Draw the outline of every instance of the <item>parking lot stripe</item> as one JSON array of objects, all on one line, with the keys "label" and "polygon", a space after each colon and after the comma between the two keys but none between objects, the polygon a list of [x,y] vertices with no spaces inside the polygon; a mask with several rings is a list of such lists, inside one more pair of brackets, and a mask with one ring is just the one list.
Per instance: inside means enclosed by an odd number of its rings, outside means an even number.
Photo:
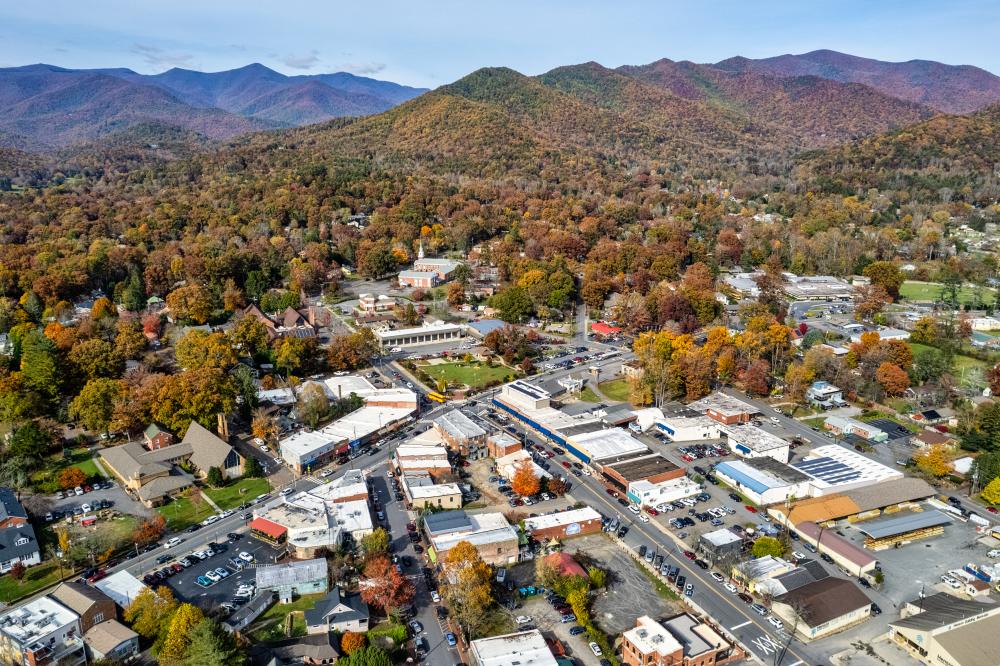
[{"label": "parking lot stripe", "polygon": [[752,622],[748,620],[748,621],[742,623],[729,628],[732,631],[741,628],[748,625],[752,624]]},{"label": "parking lot stripe", "polygon": [[802,660],[800,660],[796,662],[788,666],[799,666],[804,663]]}]

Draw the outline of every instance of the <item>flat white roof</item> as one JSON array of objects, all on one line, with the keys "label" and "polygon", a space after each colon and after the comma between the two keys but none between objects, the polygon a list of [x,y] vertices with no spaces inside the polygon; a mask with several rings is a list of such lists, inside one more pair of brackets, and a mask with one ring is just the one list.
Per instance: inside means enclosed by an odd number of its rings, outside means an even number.
[{"label": "flat white roof", "polygon": [[515,663],[524,666],[557,666],[557,662],[540,631],[534,630],[480,639],[472,641],[471,648],[478,666],[510,666]]},{"label": "flat white roof", "polygon": [[[78,615],[47,596],[40,596],[23,605],[10,609],[0,616],[0,631],[14,638],[16,642],[22,645],[27,645],[58,631],[63,627],[78,620]],[[8,617],[14,621],[7,623]]]},{"label": "flat white roof", "polygon": [[879,482],[903,478],[903,473],[897,470],[870,459],[846,447],[830,443],[808,451],[801,460],[794,462],[792,466],[811,477],[813,485],[820,488],[827,488],[845,484],[856,484],[863,483],[869,485]]},{"label": "flat white roof", "polygon": [[408,486],[408,490],[411,497],[415,499],[423,499],[456,495],[461,495],[461,489],[457,483],[431,484],[424,485],[424,484],[415,485],[411,483]]},{"label": "flat white roof", "polygon": [[467,541],[475,546],[498,542],[518,539],[518,531],[512,527],[502,513],[466,514],[471,524],[471,529],[445,533],[431,537],[432,542],[438,552],[444,552],[455,546],[459,541]]},{"label": "flat white roof", "polygon": [[736,416],[742,414],[753,414],[760,413],[758,409],[752,405],[739,399],[720,392],[715,392],[697,401],[690,403],[688,407],[695,410],[704,412],[710,409],[726,416]]},{"label": "flat white roof", "polygon": [[625,632],[624,637],[644,655],[656,654],[663,655],[670,655],[684,648],[671,633],[663,626],[648,616],[642,616],[637,619],[637,626]]},{"label": "flat white roof", "polygon": [[323,447],[341,442],[361,439],[381,429],[407,417],[415,410],[411,408],[398,408],[367,405],[318,430],[310,432],[300,431],[282,440],[280,446],[283,453],[287,452],[299,458],[306,456]]},{"label": "flat white roof", "polygon": [[588,453],[592,459],[598,460],[647,451],[648,447],[640,441],[621,428],[607,428],[607,429],[573,435],[567,438],[573,445],[584,450]]},{"label": "flat white roof", "polygon": [[742,425],[723,425],[720,429],[725,432],[729,438],[751,450],[760,453],[790,446],[787,441],[756,426],[747,424]]},{"label": "flat white roof", "polygon": [[557,512],[524,519],[525,530],[530,531],[555,527],[592,520],[601,520],[602,515],[591,507],[583,507],[583,508],[567,511]]},{"label": "flat white roof", "polygon": [[112,574],[94,584],[96,588],[109,597],[121,608],[126,608],[147,586],[129,572],[124,570]]},{"label": "flat white roof", "polygon": [[[404,336],[418,335],[437,332],[452,331],[462,331],[466,329],[466,324],[450,324],[443,322],[439,322],[424,326],[383,331],[375,331],[376,338],[385,339],[390,339],[395,337]],[[427,275],[434,275],[432,272]]]}]

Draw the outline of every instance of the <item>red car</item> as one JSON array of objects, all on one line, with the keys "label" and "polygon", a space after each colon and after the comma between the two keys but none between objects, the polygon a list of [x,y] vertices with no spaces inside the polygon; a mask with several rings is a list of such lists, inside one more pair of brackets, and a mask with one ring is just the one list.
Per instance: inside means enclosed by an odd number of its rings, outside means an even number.
[{"label": "red car", "polygon": [[683,460],[687,462],[693,462],[694,459],[690,456],[686,454],[685,453],[682,457]]},{"label": "red car", "polygon": [[687,559],[693,560],[696,558],[696,554],[694,552],[685,550],[687,551],[682,552]]},{"label": "red car", "polygon": [[987,507],[986,510],[991,513],[996,514],[998,513],[998,509],[995,507]]},{"label": "red car", "polygon": [[467,468],[470,467],[471,467],[471,462],[466,460],[462,461],[462,466]]},{"label": "red car", "polygon": [[756,514],[758,511],[758,509],[750,505],[745,505],[745,508],[748,512]]},{"label": "red car", "polygon": [[106,573],[104,569],[99,569],[89,575],[86,579],[88,583],[94,583],[106,577]]},{"label": "red car", "polygon": [[562,461],[561,464],[564,468],[569,469],[571,468],[571,464],[570,463],[566,461]]},{"label": "red car", "polygon": [[660,515],[659,514],[659,512],[654,508],[650,507],[646,507],[646,511],[649,515],[654,516]]},{"label": "red car", "polygon": [[611,496],[614,497],[618,497],[618,493],[614,490],[610,488],[606,488],[606,493]]}]

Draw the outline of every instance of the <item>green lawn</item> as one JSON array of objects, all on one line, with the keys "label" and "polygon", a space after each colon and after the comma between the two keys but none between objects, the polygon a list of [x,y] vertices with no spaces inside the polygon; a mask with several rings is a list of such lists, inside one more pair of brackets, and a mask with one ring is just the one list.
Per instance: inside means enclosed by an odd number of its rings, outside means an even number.
[{"label": "green lawn", "polygon": [[229,485],[221,488],[208,488],[203,491],[223,510],[234,508],[259,496],[266,493],[270,490],[270,483],[264,478],[249,478],[233,482]]},{"label": "green lawn", "polygon": [[585,386],[583,390],[580,392],[579,397],[580,400],[593,403],[598,403],[602,402],[602,398],[597,395],[589,386]]},{"label": "green lawn", "polygon": [[32,474],[31,481],[36,491],[47,494],[51,494],[59,490],[58,477],[63,470],[69,467],[77,467],[87,475],[88,479],[103,478],[94,462],[90,453],[86,447],[65,450],[65,455],[58,455],[46,459],[42,469]]},{"label": "green lawn", "polygon": [[[911,301],[924,301],[931,302],[940,300],[943,286],[941,283],[906,281],[900,286],[900,296]],[[974,302],[975,289],[968,287],[962,287],[959,291],[959,300],[962,304]],[[984,287],[981,291],[984,300],[992,300],[994,296],[994,289]]]},{"label": "green lawn", "polygon": [[476,362],[469,363],[461,362],[454,363],[420,364],[417,367],[435,380],[443,380],[450,384],[464,384],[473,389],[477,389],[492,381],[503,381],[510,375],[519,375],[520,373],[505,366],[500,365],[492,366]]},{"label": "green lawn", "polygon": [[171,500],[168,504],[159,507],[155,510],[166,519],[168,529],[172,531],[181,530],[201,521],[214,513],[212,507],[204,500],[197,508],[187,497],[182,497]]},{"label": "green lawn", "polygon": [[263,613],[254,624],[257,628],[251,631],[250,636],[254,641],[274,641],[286,638],[284,628],[285,619],[289,614],[296,613],[293,619],[293,636],[305,634],[304,610],[312,609],[319,600],[323,598],[325,594],[321,594],[305,595],[288,604],[276,603]]},{"label": "green lawn", "polygon": [[631,388],[629,381],[623,378],[600,383],[598,387],[602,393],[610,399],[621,402],[628,402],[630,398]]},{"label": "green lawn", "polygon": [[[952,373],[964,388],[982,389],[986,387],[985,373],[992,367],[989,363],[969,356],[961,355],[955,355],[953,359]],[[929,350],[934,348],[928,345],[909,342],[909,346],[914,353]]]},{"label": "green lawn", "polygon": [[[55,583],[59,580],[60,568],[56,562],[50,561],[28,568],[20,582],[13,579],[9,574],[0,576],[0,602],[9,603],[25,597],[39,590]],[[63,573],[69,574],[68,570],[64,568]]]}]

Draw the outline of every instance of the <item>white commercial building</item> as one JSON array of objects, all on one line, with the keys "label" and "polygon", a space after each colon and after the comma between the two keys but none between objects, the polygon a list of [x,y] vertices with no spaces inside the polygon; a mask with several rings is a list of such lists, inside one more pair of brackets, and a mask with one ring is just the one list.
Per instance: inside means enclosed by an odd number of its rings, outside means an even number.
[{"label": "white commercial building", "polygon": [[673,416],[671,417],[664,417],[656,421],[656,427],[672,441],[682,442],[706,439],[719,439],[721,423],[707,416]]},{"label": "white commercial building", "polygon": [[715,467],[715,475],[725,483],[744,495],[757,505],[764,506],[781,502],[794,497],[801,498],[811,495],[811,477],[788,465],[766,457],[741,460],[723,461]]},{"label": "white commercial building", "polygon": [[818,496],[854,489],[903,478],[903,472],[877,462],[843,446],[831,444],[818,447],[808,452],[803,459],[794,462],[791,466],[809,476],[812,496]]},{"label": "white commercial building", "polygon": [[377,389],[363,378],[355,375],[326,379],[321,385],[329,399],[344,399],[354,394],[365,400],[365,406],[315,431],[304,429],[290,435],[279,442],[281,457],[298,472],[303,473],[322,465],[339,455],[347,455],[351,451],[408,421],[417,408],[417,396],[412,390],[396,388]]},{"label": "white commercial building", "polygon": [[467,328],[465,324],[451,324],[444,322],[437,322],[425,326],[395,330],[377,331],[375,335],[383,350],[397,347],[406,348],[444,343],[451,341],[459,341],[465,337]]},{"label": "white commercial building", "polygon": [[644,480],[630,482],[627,493],[630,499],[638,499],[641,505],[653,507],[661,503],[677,501],[683,498],[698,495],[701,491],[701,486],[687,477],[680,477],[656,483]]},{"label": "white commercial building", "polygon": [[735,453],[746,458],[768,457],[783,463],[787,463],[789,459],[789,442],[756,426],[750,425],[726,425],[721,430],[727,440],[730,449]]},{"label": "white commercial building", "polygon": [[648,448],[644,443],[634,437],[622,428],[613,427],[566,436],[566,444],[581,453],[590,461],[597,462],[612,461],[647,452]]},{"label": "white commercial building", "polygon": [[539,630],[533,630],[473,640],[469,648],[475,666],[511,666],[517,664],[524,666],[558,666],[557,660]]}]

